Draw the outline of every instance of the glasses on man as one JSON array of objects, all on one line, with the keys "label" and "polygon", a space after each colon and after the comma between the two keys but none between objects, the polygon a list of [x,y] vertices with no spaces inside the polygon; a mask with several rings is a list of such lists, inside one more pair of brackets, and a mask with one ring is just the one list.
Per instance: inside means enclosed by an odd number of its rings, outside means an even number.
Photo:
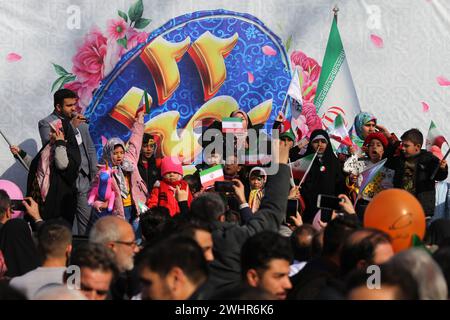
[{"label": "glasses on man", "polygon": [[132,247],[137,247],[138,245],[138,244],[137,240],[132,240],[134,241],[125,242],[127,241],[114,241],[114,243],[116,243],[126,245]]}]

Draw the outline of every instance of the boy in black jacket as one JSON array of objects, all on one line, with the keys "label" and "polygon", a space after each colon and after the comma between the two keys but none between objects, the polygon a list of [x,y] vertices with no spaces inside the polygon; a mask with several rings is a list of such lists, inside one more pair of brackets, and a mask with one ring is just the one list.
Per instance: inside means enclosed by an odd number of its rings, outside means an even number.
[{"label": "boy in black jacket", "polygon": [[394,181],[394,187],[406,190],[414,195],[418,199],[422,206],[427,217],[433,216],[435,207],[435,181],[441,181],[446,179],[448,174],[447,162],[444,160],[440,160],[430,152],[422,149],[423,141],[423,134],[417,129],[410,129],[401,136],[401,150],[400,155],[389,158],[385,166],[395,170]]}]

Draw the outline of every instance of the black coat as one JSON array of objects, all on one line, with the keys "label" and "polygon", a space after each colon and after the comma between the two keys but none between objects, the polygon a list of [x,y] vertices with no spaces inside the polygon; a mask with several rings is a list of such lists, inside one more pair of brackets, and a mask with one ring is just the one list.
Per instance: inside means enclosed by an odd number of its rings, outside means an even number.
[{"label": "black coat", "polygon": [[[323,130],[316,130],[311,134],[310,141],[312,141],[316,136],[320,135],[324,136],[328,141],[327,147],[320,160],[317,156],[302,186],[300,191],[305,203],[305,210],[303,214],[303,221],[306,223],[311,223],[318,210],[317,203],[317,198],[319,194],[323,194],[335,196],[345,192],[345,182],[343,173],[339,161],[333,152],[328,134]],[[310,142],[304,156],[310,155],[315,152]],[[321,167],[326,169],[321,171]]]},{"label": "black coat", "polygon": [[[421,204],[425,212],[426,216],[433,216],[435,208],[435,181],[441,181],[447,178],[448,172],[448,166],[444,170],[439,169],[434,179],[431,179],[434,171],[439,165],[440,162],[438,158],[431,153],[425,150],[422,150],[417,156],[417,163],[414,180],[415,180],[415,195]],[[405,168],[405,157],[401,155],[399,156],[389,158],[385,165],[385,167],[395,170],[394,180],[393,183],[395,188],[403,188],[403,180]]]},{"label": "black coat", "polygon": [[150,193],[153,188],[154,185],[157,180],[161,180],[160,168],[158,168],[155,157],[153,156],[149,159],[147,159],[148,167],[149,168],[145,168],[143,163],[142,160],[142,154],[139,159],[138,165],[138,169],[141,177],[144,181],[147,187],[147,189]]},{"label": "black coat", "polygon": [[77,204],[77,196],[76,181],[78,177],[79,167],[81,163],[81,156],[72,126],[68,120],[62,120],[65,139],[65,141],[57,141],[54,145],[65,145],[67,154],[69,161],[67,168],[63,170],[59,170],[56,166],[53,160],[50,165],[50,186],[44,203],[40,198],[40,194],[37,193],[36,178],[37,171],[42,152],[46,145],[45,144],[33,160],[30,166],[30,170],[27,183],[27,195],[33,197],[40,205],[40,210],[42,218],[46,220],[62,218],[72,225],[76,210]]},{"label": "black coat", "polygon": [[241,278],[240,252],[242,246],[247,239],[259,232],[266,230],[277,232],[285,216],[287,201],[290,186],[289,182],[290,172],[288,165],[280,165],[278,172],[274,175],[268,177],[268,181],[266,185],[266,192],[259,209],[252,218],[245,225],[241,226],[227,222],[214,222],[212,234],[214,246],[213,250],[215,259],[210,266],[210,277],[208,283],[212,291],[216,293],[220,290],[227,290],[239,285]]}]

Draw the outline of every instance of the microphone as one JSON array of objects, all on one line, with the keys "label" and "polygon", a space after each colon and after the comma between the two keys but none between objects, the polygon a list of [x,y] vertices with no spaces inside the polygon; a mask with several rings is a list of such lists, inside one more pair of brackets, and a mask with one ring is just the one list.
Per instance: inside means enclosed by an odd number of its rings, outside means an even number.
[{"label": "microphone", "polygon": [[89,122],[90,122],[88,118],[86,118],[80,114],[76,113],[75,111],[73,114],[72,112],[72,118],[76,118],[83,121],[87,124],[89,124]]}]

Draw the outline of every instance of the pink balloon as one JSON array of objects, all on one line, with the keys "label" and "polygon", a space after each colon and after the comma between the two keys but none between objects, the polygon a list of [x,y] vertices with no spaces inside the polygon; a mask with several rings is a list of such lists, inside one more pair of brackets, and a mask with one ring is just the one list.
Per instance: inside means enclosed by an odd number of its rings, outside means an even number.
[{"label": "pink balloon", "polygon": [[[8,180],[0,180],[0,189],[1,189],[5,190],[8,195],[11,199],[23,199],[23,194],[21,190],[17,185],[12,182]],[[13,211],[12,219],[13,218],[23,218],[24,212],[22,211]]]}]

